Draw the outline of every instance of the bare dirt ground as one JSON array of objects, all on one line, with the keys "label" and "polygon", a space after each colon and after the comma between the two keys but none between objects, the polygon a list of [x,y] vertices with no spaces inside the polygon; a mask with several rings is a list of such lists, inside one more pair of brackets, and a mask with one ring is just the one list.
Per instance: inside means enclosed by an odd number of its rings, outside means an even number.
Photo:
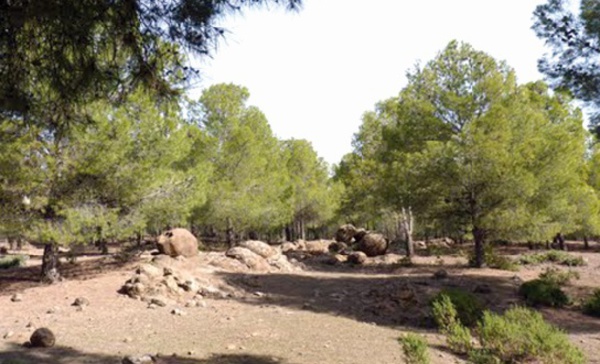
[{"label": "bare dirt ground", "polygon": [[[429,341],[432,363],[465,362],[447,350],[443,339],[432,326],[428,305],[430,298],[442,288],[459,287],[473,291],[478,286],[488,286],[491,292],[478,294],[488,308],[498,311],[521,302],[516,292],[520,282],[536,278],[546,265],[524,267],[518,272],[484,269],[465,269],[466,258],[454,256],[420,256],[414,259],[415,265],[409,268],[398,265],[399,256],[391,255],[374,259],[367,266],[329,265],[318,259],[306,259],[300,263],[303,269],[289,273],[255,273],[228,271],[207,265],[206,252],[184,263],[191,270],[216,284],[230,287],[238,294],[222,299],[205,299],[199,307],[188,307],[176,303],[150,310],[147,304],[118,293],[119,289],[139,265],[151,259],[147,254],[123,264],[109,256],[91,256],[80,258],[76,264],[65,263],[62,268],[67,280],[51,286],[40,285],[37,280],[41,250],[32,249],[24,252],[32,256],[27,267],[0,270],[0,363],[72,364],[77,363],[119,363],[125,355],[158,354],[161,363],[206,364],[307,364],[360,363],[395,364],[405,362],[397,338],[409,331],[423,333]],[[576,306],[565,309],[546,309],[542,311],[548,320],[566,330],[575,344],[583,349],[590,363],[600,363],[600,320],[580,314]],[[572,268],[582,276],[566,290],[577,299],[600,287],[600,252],[573,251],[587,260],[587,266]],[[22,346],[37,327],[49,327],[57,336],[57,345],[50,349],[29,349]],[[81,311],[71,305],[77,297],[86,297],[91,303]],[[450,276],[444,279],[433,279],[433,273],[444,268]],[[504,249],[504,253],[515,255],[526,252],[524,248]],[[16,293],[22,294],[22,302],[11,302],[11,296]],[[173,308],[181,309],[183,316],[171,314]]]}]

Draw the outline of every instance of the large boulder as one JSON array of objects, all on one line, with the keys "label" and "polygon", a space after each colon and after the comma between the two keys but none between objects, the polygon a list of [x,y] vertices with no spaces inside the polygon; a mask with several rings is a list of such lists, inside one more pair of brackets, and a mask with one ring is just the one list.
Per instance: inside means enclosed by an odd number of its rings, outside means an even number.
[{"label": "large boulder", "polygon": [[238,260],[243,263],[249,268],[256,271],[269,271],[270,266],[264,258],[250,250],[246,248],[238,246],[230,249],[226,252],[226,256],[234,259]]},{"label": "large boulder", "polygon": [[388,242],[382,234],[372,233],[367,233],[358,243],[356,250],[363,252],[368,256],[372,257],[385,254],[387,250],[388,246]]},{"label": "large boulder", "polygon": [[347,244],[351,243],[357,231],[356,227],[355,227],[351,224],[346,224],[341,226],[340,226],[336,232],[335,236],[335,240],[338,242],[342,242]]},{"label": "large boulder", "polygon": [[195,257],[198,253],[198,241],[192,233],[186,229],[180,228],[175,228],[164,233],[158,238],[157,247],[160,253],[174,257],[181,256],[188,257]]},{"label": "large boulder", "polygon": [[264,242],[260,241],[253,240],[250,240],[239,243],[239,246],[245,248],[262,257],[266,259],[273,257],[279,254],[278,250],[272,247],[268,244]]}]

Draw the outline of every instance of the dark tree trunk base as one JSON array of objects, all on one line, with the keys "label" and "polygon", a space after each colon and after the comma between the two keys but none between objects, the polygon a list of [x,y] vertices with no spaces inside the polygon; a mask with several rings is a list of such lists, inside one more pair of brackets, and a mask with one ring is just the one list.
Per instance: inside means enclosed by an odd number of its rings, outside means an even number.
[{"label": "dark tree trunk base", "polygon": [[42,269],[40,279],[43,283],[53,284],[62,280],[62,277],[60,276],[59,269],[58,246],[54,244],[46,244],[44,247],[44,253],[42,259]]}]

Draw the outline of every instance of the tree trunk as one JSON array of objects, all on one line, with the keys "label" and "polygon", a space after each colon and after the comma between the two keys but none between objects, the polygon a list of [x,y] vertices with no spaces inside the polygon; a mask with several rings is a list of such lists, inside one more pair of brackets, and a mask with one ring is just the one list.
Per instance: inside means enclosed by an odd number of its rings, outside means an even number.
[{"label": "tree trunk", "polygon": [[23,246],[23,240],[21,236],[17,236],[16,242],[17,246],[17,250],[20,251],[22,250]]},{"label": "tree trunk", "polygon": [[305,225],[303,219],[300,219],[299,222],[300,232],[301,238],[302,240],[306,240],[306,234]]},{"label": "tree trunk", "polygon": [[405,235],[406,249],[406,255],[409,259],[414,256],[414,246],[412,234],[413,234],[413,226],[414,222],[411,209],[409,206],[408,214],[404,208],[402,208],[402,227]]},{"label": "tree trunk", "polygon": [[559,250],[566,250],[565,240],[561,233],[560,232],[555,236],[554,240],[556,244],[557,243]]},{"label": "tree trunk", "polygon": [[55,244],[46,244],[44,247],[44,251],[42,259],[42,267],[40,280],[45,283],[53,284],[61,280],[61,277],[58,269],[59,267],[58,246]]},{"label": "tree trunk", "polygon": [[485,260],[484,239],[484,235],[485,237],[484,231],[476,227],[474,227],[472,231],[475,242],[475,258],[472,263],[473,267],[478,268],[483,267]]},{"label": "tree trunk", "polygon": [[7,238],[9,246],[10,251],[11,250],[15,250],[15,244],[16,246],[15,242],[16,243],[13,237],[9,236]]},{"label": "tree trunk", "polygon": [[589,250],[589,240],[587,236],[584,236],[583,239],[584,244],[584,248],[585,250]]},{"label": "tree trunk", "polygon": [[226,221],[227,225],[226,234],[226,241],[229,248],[235,247],[234,246],[235,242],[232,224],[231,218],[227,218]]}]

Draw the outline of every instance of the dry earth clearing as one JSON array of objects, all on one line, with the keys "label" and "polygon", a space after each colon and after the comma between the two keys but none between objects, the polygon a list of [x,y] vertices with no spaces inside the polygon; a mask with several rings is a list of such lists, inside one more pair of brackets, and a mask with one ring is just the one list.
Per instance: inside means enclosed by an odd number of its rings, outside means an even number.
[{"label": "dry earth clearing", "polygon": [[[499,311],[521,302],[516,293],[519,282],[535,278],[548,265],[526,266],[517,273],[492,269],[465,269],[466,258],[454,255],[420,256],[414,259],[415,266],[409,268],[398,265],[400,256],[392,254],[371,259],[366,266],[328,265],[322,257],[305,257],[297,263],[299,269],[283,273],[262,273],[224,269],[208,264],[215,253],[201,253],[199,257],[172,263],[177,267],[220,287],[226,287],[230,293],[226,298],[204,298],[199,306],[185,307],[184,303],[171,302],[165,307],[149,309],[147,303],[119,294],[118,290],[140,264],[150,261],[153,257],[146,253],[126,263],[121,263],[112,256],[85,256],[75,264],[63,263],[66,280],[56,285],[44,286],[36,282],[41,250],[32,248],[25,252],[31,256],[27,267],[0,270],[0,363],[119,363],[125,355],[158,354],[161,363],[217,364],[222,363],[280,364],[306,364],[361,363],[395,364],[404,362],[397,339],[403,332],[416,331],[425,335],[429,343],[433,363],[464,362],[448,351],[441,336],[437,334],[428,315],[428,300],[443,287],[461,287],[472,291],[478,286],[487,285],[491,292],[478,294],[491,310]],[[546,309],[542,311],[548,320],[566,330],[575,344],[583,349],[590,363],[600,363],[600,320],[583,315],[574,306],[566,309]],[[582,277],[565,289],[574,297],[582,297],[600,286],[600,252],[573,251],[588,261],[586,266],[573,268]],[[57,346],[50,349],[27,349],[22,346],[36,327],[49,327],[57,336]],[[71,305],[77,297],[86,297],[91,304],[81,309]],[[513,255],[524,253],[526,248],[504,248],[503,253]],[[438,280],[432,276],[439,268],[448,271],[448,278]],[[22,302],[12,302],[11,297],[16,293],[22,294]],[[571,251],[580,247],[572,244]],[[171,312],[178,308],[180,315]]]}]

